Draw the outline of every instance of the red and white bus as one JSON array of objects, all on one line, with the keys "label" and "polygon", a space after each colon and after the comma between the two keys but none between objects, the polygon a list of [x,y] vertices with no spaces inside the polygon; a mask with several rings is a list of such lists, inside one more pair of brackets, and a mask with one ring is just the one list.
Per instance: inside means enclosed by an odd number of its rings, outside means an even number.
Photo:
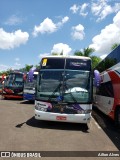
[{"label": "red and white bus", "polygon": [[[120,127],[120,45],[109,54],[108,55],[105,59],[101,61],[95,69],[95,71],[99,71],[100,73],[100,83],[96,88],[96,90],[94,90],[94,104],[97,108],[110,117],[114,120],[116,125],[119,127]],[[94,78],[97,79],[97,76]]]},{"label": "red and white bus", "polygon": [[3,85],[6,78],[6,75],[4,74],[0,76],[0,94],[2,94],[3,89]]},{"label": "red and white bus", "polygon": [[22,72],[18,71],[11,71],[13,72],[9,73],[4,82],[4,83],[2,91],[2,96],[5,98],[18,98],[22,99],[23,98],[23,94],[24,80],[24,74]]}]

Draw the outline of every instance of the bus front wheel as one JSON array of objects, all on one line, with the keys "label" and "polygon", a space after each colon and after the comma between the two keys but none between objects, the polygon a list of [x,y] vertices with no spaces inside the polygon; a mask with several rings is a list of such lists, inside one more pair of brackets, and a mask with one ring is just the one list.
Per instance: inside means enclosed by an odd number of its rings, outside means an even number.
[{"label": "bus front wheel", "polygon": [[120,107],[118,108],[117,108],[115,116],[115,124],[117,128],[120,128]]}]

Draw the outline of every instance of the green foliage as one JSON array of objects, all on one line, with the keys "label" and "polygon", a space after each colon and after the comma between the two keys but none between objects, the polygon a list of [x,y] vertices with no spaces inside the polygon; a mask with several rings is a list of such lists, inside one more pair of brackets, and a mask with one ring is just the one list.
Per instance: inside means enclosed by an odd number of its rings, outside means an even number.
[{"label": "green foliage", "polygon": [[32,65],[28,65],[26,64],[24,68],[18,69],[23,72],[27,72],[34,66]]},{"label": "green foliage", "polygon": [[0,76],[4,74],[5,75],[7,76],[12,70],[10,69],[12,68],[8,69],[9,70],[5,71],[0,72]]},{"label": "green foliage", "polygon": [[74,55],[77,56],[84,56],[83,52],[81,51],[75,51]]},{"label": "green foliage", "polygon": [[26,63],[25,67],[25,71],[29,72],[28,71],[34,66],[32,65],[27,65]]},{"label": "green foliage", "polygon": [[60,52],[62,53],[52,52],[51,55],[56,56],[63,55],[63,50]]},{"label": "green foliage", "polygon": [[[32,65],[28,65],[26,64],[24,68],[18,69],[22,72],[27,72],[34,66]],[[13,70],[11,68],[6,71],[4,71],[0,72],[0,75],[4,75],[3,74],[7,75]]]},{"label": "green foliage", "polygon": [[77,51],[73,54],[77,56],[81,56],[90,57],[92,60],[92,68],[95,68],[96,65],[97,67],[97,65],[101,60],[102,59],[96,56],[91,56],[91,55],[95,50],[92,48],[86,47],[88,48],[84,48],[83,51]]},{"label": "green foliage", "polygon": [[54,55],[53,56],[59,55],[59,54],[54,52],[50,54]]},{"label": "green foliage", "polygon": [[92,56],[91,55],[95,50],[92,48],[87,47],[86,49],[85,47],[83,51],[84,55],[84,56],[88,57]]},{"label": "green foliage", "polygon": [[94,56],[89,57],[92,59],[92,68],[94,69],[98,64],[98,62],[99,64],[102,59],[100,57]]},{"label": "green foliage", "polygon": [[114,43],[112,47],[111,46],[111,50],[113,50],[119,46],[119,44],[118,43]]},{"label": "green foliage", "polygon": [[88,48],[84,48],[83,51],[76,51],[74,54],[74,55],[79,56],[81,56],[90,57],[91,55],[94,51],[94,49],[87,47]]}]

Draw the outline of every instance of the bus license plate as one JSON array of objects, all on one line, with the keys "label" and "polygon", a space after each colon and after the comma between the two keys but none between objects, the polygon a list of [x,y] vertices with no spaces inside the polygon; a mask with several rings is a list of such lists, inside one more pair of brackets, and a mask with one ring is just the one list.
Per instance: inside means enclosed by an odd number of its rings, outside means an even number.
[{"label": "bus license plate", "polygon": [[67,117],[63,116],[56,116],[56,120],[67,120]]}]

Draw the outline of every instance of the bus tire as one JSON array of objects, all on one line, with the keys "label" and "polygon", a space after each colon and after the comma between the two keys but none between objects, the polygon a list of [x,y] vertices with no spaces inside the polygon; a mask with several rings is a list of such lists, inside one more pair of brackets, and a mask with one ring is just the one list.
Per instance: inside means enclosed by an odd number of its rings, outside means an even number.
[{"label": "bus tire", "polygon": [[115,115],[115,124],[117,128],[120,128],[120,108],[119,106],[116,110]]}]

